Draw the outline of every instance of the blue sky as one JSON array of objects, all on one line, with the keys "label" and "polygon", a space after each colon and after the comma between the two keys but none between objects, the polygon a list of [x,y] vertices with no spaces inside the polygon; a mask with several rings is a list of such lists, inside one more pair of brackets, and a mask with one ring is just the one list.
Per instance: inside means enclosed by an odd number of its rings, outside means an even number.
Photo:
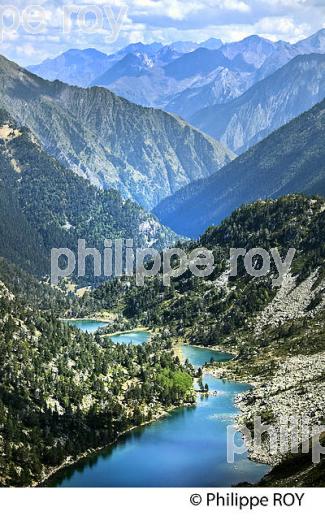
[{"label": "blue sky", "polygon": [[[158,41],[165,43],[178,40],[202,41],[210,37],[216,37],[226,41],[236,41],[254,33],[275,40],[281,39],[293,42],[308,36],[325,26],[325,0],[124,0],[0,0],[0,53],[23,65],[37,63],[48,57],[53,57],[70,48],[81,48],[93,47],[108,53],[128,44],[140,41],[147,43]],[[34,5],[40,6],[35,10]]]}]

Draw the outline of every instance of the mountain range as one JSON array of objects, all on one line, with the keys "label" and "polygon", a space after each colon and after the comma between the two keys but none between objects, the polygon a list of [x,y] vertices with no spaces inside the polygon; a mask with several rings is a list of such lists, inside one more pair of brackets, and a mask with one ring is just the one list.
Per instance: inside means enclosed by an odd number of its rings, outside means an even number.
[{"label": "mountain range", "polygon": [[4,58],[0,56],[0,96],[1,104],[19,124],[27,126],[41,142],[47,152],[76,173],[86,178],[97,187],[117,189],[124,197],[135,201],[145,208],[150,209],[165,197],[191,181],[208,176],[234,158],[234,154],[212,138],[204,135],[180,119],[156,109],[145,108],[131,103],[102,88],[94,88],[84,89],[67,85],[58,81],[50,82],[36,76]]},{"label": "mountain range", "polygon": [[256,83],[240,96],[225,104],[206,108],[192,115],[190,119],[194,126],[220,140],[228,147],[239,154],[251,147],[275,130],[322,100],[325,96],[325,55],[321,54],[299,55],[270,76]]},{"label": "mountain range", "polygon": [[269,57],[268,56],[260,68],[257,73],[257,80],[262,79],[271,74],[295,57],[299,55],[317,53],[325,53],[325,30],[321,28],[321,30],[307,38],[300,41],[294,44],[289,44],[286,42],[279,42],[277,47]]},{"label": "mountain range", "polygon": [[[0,369],[0,486],[37,485],[59,468],[94,450],[111,444],[124,432],[157,419],[176,407],[194,403],[193,376],[200,383],[202,372],[179,360],[173,348],[180,341],[193,345],[216,346],[235,355],[228,363],[208,363],[203,367],[216,377],[254,383],[237,401],[242,412],[235,420],[249,428],[255,415],[277,429],[276,420],[291,416],[309,418],[311,426],[324,423],[325,296],[325,197],[325,130],[325,30],[294,45],[253,36],[227,45],[216,39],[170,44],[133,44],[109,57],[93,49],[75,50],[28,71],[0,56]],[[105,238],[133,238],[136,247],[166,248],[180,240],[186,254],[203,247],[213,252],[214,270],[207,277],[195,276],[189,268],[165,287],[161,271],[138,287],[135,277],[117,277],[101,285],[87,274],[77,282],[84,289],[74,294],[75,277],[65,279],[58,289],[47,284],[51,247],[76,249],[79,238],[102,251]],[[278,249],[282,259],[291,246],[297,252],[279,287],[272,283],[279,273],[273,259],[267,276],[250,276],[242,259],[238,260],[238,275],[232,276],[229,270],[229,251],[232,247]],[[324,457],[320,469],[282,452],[278,460],[264,437],[258,453],[247,443],[251,455],[273,466],[281,461],[291,466],[289,473],[276,467],[270,482],[280,485],[316,485],[324,482]],[[146,326],[152,335],[149,343],[114,348],[108,334]],[[96,334],[85,334],[65,324],[65,318],[106,319],[116,319]],[[160,106],[190,119],[200,130],[179,117],[142,103]],[[254,265],[257,271],[262,261],[255,258]],[[133,100],[121,98],[107,87]]]},{"label": "mountain range", "polygon": [[28,67],[29,71],[51,81],[58,79],[69,84],[82,87],[86,87],[105,71],[129,54],[142,52],[150,56],[158,52],[163,46],[160,44],[147,45],[139,43],[137,44],[131,44],[113,55],[109,55],[92,48],[82,50],[76,49],[71,49],[53,59],[47,59],[40,64]]},{"label": "mountain range", "polygon": [[100,190],[90,185],[88,181],[63,167],[60,163],[46,153],[34,135],[26,128],[22,127],[5,111],[0,108],[0,256],[29,272],[39,276],[49,275],[50,269],[51,248],[69,247],[72,251],[77,251],[77,241],[81,238],[85,239],[88,246],[103,250],[105,238],[133,238],[135,244],[141,247],[153,246],[161,249],[175,241],[176,235],[165,227],[160,225],[157,219],[131,201],[123,201],[120,194],[113,190]]},{"label": "mountain range", "polygon": [[[108,88],[117,94],[142,105],[168,109],[167,105],[174,97],[176,93],[185,91],[184,89],[196,86],[201,82],[205,84],[212,82],[216,73],[223,70],[230,71],[235,71],[246,76],[248,72],[252,73],[256,69],[248,63],[239,55],[229,60],[220,50],[200,47],[191,52],[180,55],[170,47],[164,47],[154,56],[141,52],[128,54],[92,82],[91,86],[102,86]],[[180,110],[179,115],[183,116],[184,112]]]},{"label": "mountain range", "polygon": [[[108,56],[93,49],[79,50],[70,50],[53,59],[48,59],[40,64],[27,67],[30,71],[46,79],[53,80],[58,79],[67,83],[83,87],[92,86],[103,86],[133,102],[147,106],[171,110],[183,117],[187,116],[188,111],[180,102],[182,96],[174,107],[173,103],[175,97],[192,89],[209,88],[211,104],[233,98],[232,91],[242,93],[248,85],[247,73],[250,72],[252,79],[257,69],[272,52],[277,48],[277,44],[253,35],[239,42],[224,44],[220,39],[212,38],[199,44],[191,42],[176,42],[163,47],[160,43],[146,44],[139,43],[130,45],[113,54]],[[239,76],[243,75],[242,86],[239,77],[234,78],[234,88],[232,88],[232,77],[227,77],[228,88],[223,88],[219,96],[219,74],[236,71]],[[94,61],[93,68],[91,64],[92,56]],[[203,103],[202,108],[208,104]]]},{"label": "mountain range", "polygon": [[324,139],[325,125],[325,99],[322,102],[278,130],[240,156],[230,164],[203,181],[193,183],[164,200],[155,208],[154,212],[162,222],[181,234],[193,237],[200,235],[209,226],[220,222],[242,204],[260,199],[275,198],[285,194],[301,192],[309,194],[325,195]]},{"label": "mountain range", "polygon": [[[314,35],[294,44],[282,41],[273,42],[255,35],[245,38],[239,42],[223,43],[218,39],[212,38],[199,44],[191,42],[177,42],[166,46],[156,43],[147,45],[140,43],[130,45],[109,56],[90,49],[68,51],[60,56],[29,68],[29,70],[46,79],[58,79],[65,82],[83,87],[96,85],[105,87],[133,102],[146,106],[161,108],[177,114],[186,119],[191,117],[196,112],[207,107],[226,103],[246,92],[251,86],[272,74],[298,55],[325,52],[325,30],[323,29]],[[89,58],[94,53],[93,71]]]}]

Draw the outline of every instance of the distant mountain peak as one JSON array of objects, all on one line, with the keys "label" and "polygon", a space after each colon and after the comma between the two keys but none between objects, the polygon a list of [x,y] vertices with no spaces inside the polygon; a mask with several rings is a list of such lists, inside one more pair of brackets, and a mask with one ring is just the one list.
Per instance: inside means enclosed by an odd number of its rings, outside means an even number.
[{"label": "distant mountain peak", "polygon": [[200,47],[204,47],[211,50],[216,50],[220,49],[221,46],[222,48],[223,43],[221,39],[214,38],[212,37],[207,40],[200,43]]},{"label": "distant mountain peak", "polygon": [[273,53],[276,48],[276,44],[273,42],[257,35],[251,35],[237,42],[228,43],[222,46],[220,50],[222,51],[224,55],[230,59],[235,58],[239,53],[247,63],[254,65],[256,69],[260,68],[266,59]]},{"label": "distant mountain peak", "polygon": [[321,29],[315,33],[308,37],[301,41],[311,40],[315,40],[322,37],[325,37],[325,28],[323,28]]},{"label": "distant mountain peak", "polygon": [[273,43],[272,41],[266,38],[262,37],[258,35],[250,35],[241,40],[242,44],[244,42],[255,42],[253,43],[260,42],[264,42]]},{"label": "distant mountain peak", "polygon": [[110,66],[111,62],[111,58],[104,53],[93,48],[85,49],[70,49],[57,57],[47,59],[38,65],[30,66],[26,69],[35,74],[51,81],[58,79],[67,83],[84,87],[88,86],[93,79]]},{"label": "distant mountain peak", "polygon": [[141,42],[136,42],[138,43],[132,43],[120,51],[118,51],[124,54],[129,53],[144,52],[148,54],[148,55],[157,53],[157,52],[163,48],[163,44],[159,42],[154,42],[150,44],[145,44]]},{"label": "distant mountain peak", "polygon": [[305,39],[297,43],[296,46],[299,48],[310,48],[310,50],[319,51],[325,51],[325,29],[321,29],[316,33]]},{"label": "distant mountain peak", "polygon": [[174,50],[182,53],[186,53],[191,52],[198,48],[199,45],[197,43],[190,41],[177,41],[170,44],[169,45],[170,48]]},{"label": "distant mountain peak", "polygon": [[64,53],[63,54],[63,55],[67,55],[71,54],[72,55],[77,54],[82,55],[82,54],[90,56],[106,56],[108,55],[94,48],[87,48],[85,49],[70,49]]}]

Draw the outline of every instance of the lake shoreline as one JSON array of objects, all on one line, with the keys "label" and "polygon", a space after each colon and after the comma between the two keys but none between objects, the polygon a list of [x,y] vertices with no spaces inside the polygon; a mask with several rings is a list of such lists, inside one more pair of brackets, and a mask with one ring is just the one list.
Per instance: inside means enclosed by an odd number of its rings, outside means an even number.
[{"label": "lake shoreline", "polygon": [[[107,317],[100,316],[96,317],[93,316],[88,318],[59,318],[59,321],[66,323],[70,322],[75,323],[86,321],[90,323],[94,323],[99,322],[105,324],[112,324],[112,320]],[[110,337],[133,333],[143,332],[147,332],[153,335],[153,331],[152,331],[147,327],[140,326],[135,328],[124,330],[119,330],[111,333],[103,334],[99,334],[103,337]],[[104,324],[103,327],[98,328],[99,332],[103,328],[105,328]]]},{"label": "lake shoreline", "polygon": [[[226,351],[223,345],[210,345],[206,346],[201,344],[195,344],[190,342],[183,336],[177,336],[170,338],[175,342],[175,346],[173,346],[173,350],[177,349],[182,345],[187,345],[191,346],[205,350],[211,350],[229,355],[236,356],[238,352],[237,346],[227,350]],[[134,328],[125,330],[120,330],[110,333],[105,334],[101,334],[102,337],[110,337],[118,335],[134,333],[141,332],[147,332],[151,335],[158,334],[160,330],[152,329],[143,326],[139,326]],[[108,323],[108,324],[112,323],[112,318],[108,318],[107,315],[103,315],[99,314],[94,316],[89,317],[75,318],[59,318],[60,321],[67,322],[74,322],[83,321]]]},{"label": "lake shoreline", "polygon": [[[178,347],[181,345],[187,345],[191,346],[205,350],[211,350],[229,355],[235,356],[238,354],[238,350],[235,346],[232,348],[225,350],[225,347],[222,345],[208,345],[196,344],[189,341],[186,337],[182,336],[173,336],[171,339],[175,342],[175,346],[173,349]],[[108,317],[107,314],[99,314],[97,315],[93,315],[89,317],[59,318],[60,321],[67,322],[89,321],[90,322],[99,322],[111,324],[112,322],[112,317]],[[134,332],[147,332],[152,335],[160,333],[160,329],[151,329],[148,327],[143,326],[139,326],[131,329],[124,330],[120,330],[110,333],[105,334],[101,334],[102,337],[109,337],[117,335],[128,334]]]},{"label": "lake shoreline", "polygon": [[[164,410],[158,409],[153,418],[149,421],[145,421],[139,425],[128,428],[124,431],[117,435],[115,439],[107,445],[87,450],[75,458],[67,457],[62,464],[52,470],[44,476],[45,477],[34,485],[38,487],[50,485],[51,480],[64,469],[77,464],[82,460],[97,454],[117,443],[122,436],[134,430],[159,421],[167,416],[173,411],[188,407],[195,407],[198,403],[197,398],[194,403],[184,403],[178,406],[174,406]],[[205,351],[210,351],[231,356],[231,358],[224,361],[226,363],[235,359],[237,353],[237,349],[230,349],[226,352],[220,345],[208,346],[192,344],[186,341],[184,337],[177,337],[171,338],[173,343],[172,351],[185,361],[186,356],[182,355],[181,350],[184,346],[191,347]],[[230,373],[222,375],[216,373],[223,368],[202,367],[204,373],[211,376],[217,380],[227,383],[245,383],[251,387],[256,385],[251,381],[245,381],[241,378],[231,377]],[[147,327],[140,326],[129,330],[119,331],[108,334],[102,334],[102,337],[111,337],[140,332],[148,332],[152,335],[159,334],[159,329],[151,330]],[[241,409],[240,405],[237,399],[240,400],[239,396],[244,392],[240,390],[236,396],[234,404],[237,410],[235,415],[234,422],[235,427],[239,429]],[[245,440],[247,447],[247,458],[251,461],[257,463],[265,463],[265,461],[260,460],[251,453],[250,454],[249,445]],[[76,318],[69,321],[84,321],[95,322],[97,321],[104,322],[102,317],[95,318],[93,315],[91,318]],[[240,476],[238,476],[238,482],[232,485],[236,485],[240,483]],[[195,379],[193,389],[195,392]],[[225,372],[228,372],[224,365]],[[259,477],[256,482],[260,481]]]},{"label": "lake shoreline", "polygon": [[153,333],[146,327],[140,327],[136,328],[127,330],[117,331],[113,333],[103,334],[101,334],[101,337],[111,337],[134,333],[144,332]]},{"label": "lake shoreline", "polygon": [[[261,464],[265,464],[270,466],[270,472],[278,464],[282,461],[282,458],[276,458],[270,455],[267,450],[256,448],[251,436],[247,434],[247,430],[242,431],[243,427],[245,427],[245,417],[247,417],[247,407],[249,411],[251,406],[245,407],[243,404],[242,394],[239,393],[235,399],[235,404],[239,411],[238,415],[236,415],[234,424],[238,431],[242,433],[247,448],[248,458],[252,461]],[[225,366],[221,367],[208,367],[204,369],[204,372],[209,374],[216,378],[246,384],[250,386],[252,390],[256,390],[260,383],[259,378],[252,375],[248,378],[247,375],[242,375],[234,374],[230,367]]]},{"label": "lake shoreline", "polygon": [[59,321],[66,322],[73,322],[86,321],[93,322],[112,323],[112,319],[111,318],[99,316],[97,317],[91,316],[93,317],[81,317],[75,318],[77,317],[71,318],[59,318]]},{"label": "lake shoreline", "polygon": [[[96,448],[89,449],[74,458],[68,457],[64,460],[62,464],[54,468],[45,475],[40,481],[33,483],[32,488],[39,488],[52,487],[50,484],[51,480],[63,470],[73,466],[93,455],[99,454],[103,451],[117,443],[121,437],[139,428],[141,428],[159,421],[167,417],[173,412],[177,410],[194,407],[197,405],[197,400],[193,403],[184,403],[178,406],[171,407],[156,414],[151,420],[145,421],[139,425],[133,426],[118,434],[114,440],[106,445]],[[258,458],[249,453],[249,447],[248,450],[248,459],[259,464],[265,464],[265,461],[258,460]],[[227,382],[232,382],[231,379],[218,378],[207,369],[203,369],[203,372],[211,375],[217,379],[223,380]],[[235,405],[239,412],[235,417],[235,421],[234,425],[238,426],[238,419],[240,415],[240,406],[236,403]],[[236,487],[240,482],[237,483],[232,486]],[[242,393],[238,392],[237,397]],[[207,397],[210,397],[208,393]]]},{"label": "lake shoreline", "polygon": [[178,406],[169,407],[168,409],[157,412],[157,415],[150,420],[145,421],[138,425],[133,426],[118,434],[115,439],[106,445],[96,448],[90,448],[73,459],[70,455],[58,466],[57,466],[40,480],[32,484],[31,488],[46,487],[52,487],[49,485],[45,485],[52,479],[63,470],[75,465],[90,456],[98,454],[117,443],[121,437],[135,430],[156,422],[166,417],[174,411],[184,408],[188,408],[196,405],[196,402],[192,403],[183,403]]},{"label": "lake shoreline", "polygon": [[[150,420],[145,421],[138,425],[132,426],[121,432],[108,444],[97,448],[91,448],[75,457],[68,456],[60,465],[55,467],[44,475],[42,479],[32,484],[32,487],[49,487],[50,481],[63,470],[75,465],[90,456],[98,454],[104,450],[117,443],[120,438],[138,428],[140,428],[158,421],[166,417],[171,413],[176,410],[189,407],[196,406],[196,400],[194,403],[190,402],[182,404],[178,406],[172,406],[165,409],[157,409],[154,417]],[[90,318],[61,318],[60,320],[64,322],[78,322],[85,321],[92,322],[111,323],[111,321],[106,318],[93,316]],[[146,327],[138,327],[136,328],[102,335],[102,337],[109,337],[132,333],[145,332],[154,333]]]}]

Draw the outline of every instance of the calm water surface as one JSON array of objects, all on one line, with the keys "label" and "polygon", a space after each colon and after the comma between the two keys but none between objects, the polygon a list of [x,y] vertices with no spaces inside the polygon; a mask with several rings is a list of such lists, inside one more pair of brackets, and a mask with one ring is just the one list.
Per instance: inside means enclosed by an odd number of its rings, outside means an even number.
[{"label": "calm water surface", "polygon": [[94,333],[100,328],[106,327],[108,324],[107,322],[103,322],[94,320],[85,320],[79,319],[81,320],[63,320],[70,325],[79,329],[84,332],[93,333]]},{"label": "calm water surface", "polygon": [[[138,428],[120,438],[114,445],[62,471],[50,485],[62,487],[151,487],[171,486],[176,487],[189,486],[196,487],[231,486],[244,481],[253,483],[259,480],[268,470],[268,466],[250,461],[245,454],[236,457],[235,464],[228,464],[226,459],[227,449],[226,438],[227,426],[233,423],[238,410],[233,403],[237,394],[248,389],[248,385],[221,380],[206,374],[203,379],[204,384],[208,383],[210,390],[217,390],[217,395],[206,397],[199,396],[195,407],[183,408],[175,411],[165,418],[146,426]],[[197,367],[201,366],[212,358],[221,362],[229,359],[229,355],[185,345],[181,349],[182,358],[188,360]],[[143,342],[143,332],[135,332],[131,334],[133,341]],[[119,343],[130,343],[130,333],[118,337]],[[236,439],[241,445],[241,437],[238,432]]]},{"label": "calm water surface", "polygon": [[137,332],[130,332],[121,334],[117,334],[110,337],[113,343],[118,344],[130,344],[139,345],[148,341],[150,337],[150,333],[149,333],[145,331],[141,331]]},{"label": "calm water surface", "polygon": [[[150,334],[145,331],[140,331],[136,332],[132,331],[131,332],[120,334],[115,334],[111,336],[112,342],[116,344],[120,343],[123,344],[133,344],[138,345],[146,342],[149,340]],[[99,329],[104,327],[108,325],[108,323],[94,320],[63,320],[71,325],[83,331],[83,332],[94,333]]]}]

